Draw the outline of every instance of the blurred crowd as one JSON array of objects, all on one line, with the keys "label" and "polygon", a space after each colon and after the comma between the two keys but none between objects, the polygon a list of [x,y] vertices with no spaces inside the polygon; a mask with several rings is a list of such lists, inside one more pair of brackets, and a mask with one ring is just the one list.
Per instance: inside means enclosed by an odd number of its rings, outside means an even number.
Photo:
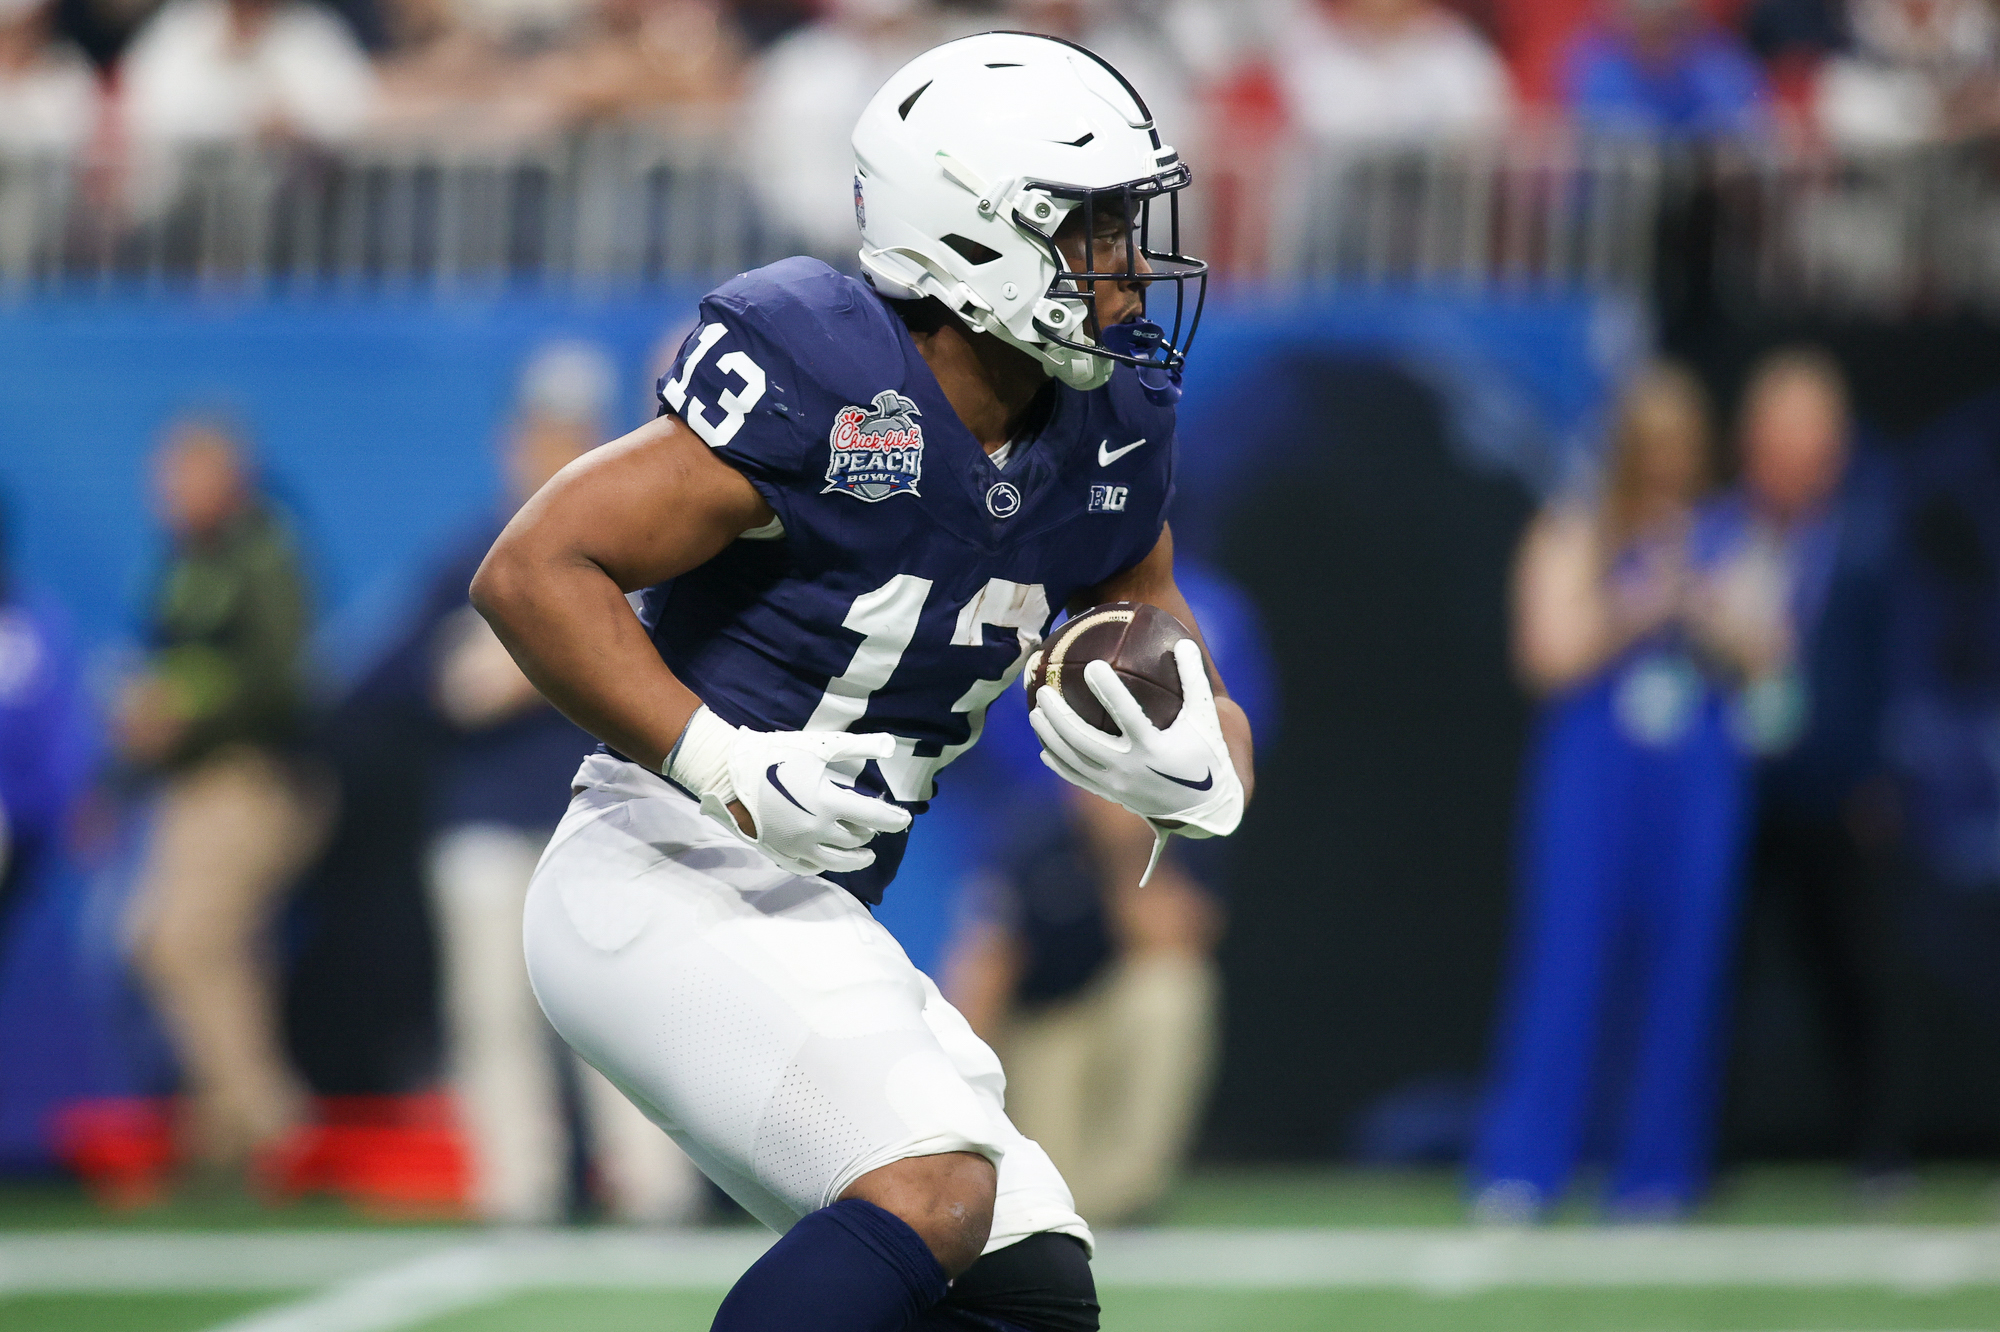
[{"label": "blurred crowd", "polygon": [[463,151],[542,140],[593,125],[655,122],[671,133],[700,131],[735,143],[774,213],[810,241],[837,225],[848,126],[882,77],[915,52],[950,36],[997,26],[1046,31],[1084,42],[1111,58],[1144,90],[1170,137],[1192,149],[1218,151],[1287,127],[1334,142],[1397,146],[1495,136],[1527,121],[1565,123],[1609,135],[1876,149],[1980,137],[2000,125],[2000,23],[1987,0],[1071,0],[258,0],[0,0],[0,149],[85,158],[112,171],[129,163],[146,195],[146,164],[166,150],[223,144],[318,146],[418,140]]}]

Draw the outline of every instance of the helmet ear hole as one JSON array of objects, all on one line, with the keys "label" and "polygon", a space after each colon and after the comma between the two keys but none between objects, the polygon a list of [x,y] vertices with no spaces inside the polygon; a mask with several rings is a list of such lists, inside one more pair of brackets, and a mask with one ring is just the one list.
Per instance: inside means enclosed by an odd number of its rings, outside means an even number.
[{"label": "helmet ear hole", "polygon": [[969,238],[955,234],[947,234],[940,238],[942,242],[975,266],[981,266],[1003,258],[1000,252]]}]

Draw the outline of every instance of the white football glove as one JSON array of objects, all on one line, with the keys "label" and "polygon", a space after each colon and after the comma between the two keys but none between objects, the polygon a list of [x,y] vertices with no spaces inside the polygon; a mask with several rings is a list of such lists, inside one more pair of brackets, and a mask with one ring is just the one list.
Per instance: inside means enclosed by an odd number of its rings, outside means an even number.
[{"label": "white football glove", "polygon": [[1229,756],[1198,643],[1186,638],[1173,648],[1182,684],[1183,707],[1165,730],[1155,727],[1109,664],[1097,659],[1086,664],[1083,679],[1123,733],[1111,736],[1086,722],[1048,685],[1040,689],[1029,718],[1044,747],[1043,764],[1076,786],[1114,802],[1148,820],[1163,837],[1170,831],[1192,837],[1228,835],[1239,825],[1244,805],[1244,791]]},{"label": "white football glove", "polygon": [[[910,812],[880,798],[863,794],[828,769],[834,762],[889,758],[894,752],[894,738],[886,733],[852,734],[841,732],[762,732],[730,725],[704,706],[697,710],[662,769],[665,775],[699,797],[702,812],[791,873],[807,876],[861,869],[873,863],[877,854],[865,845],[879,833],[903,831],[912,822]],[[756,835],[744,834],[727,805],[739,801],[751,818]]]}]

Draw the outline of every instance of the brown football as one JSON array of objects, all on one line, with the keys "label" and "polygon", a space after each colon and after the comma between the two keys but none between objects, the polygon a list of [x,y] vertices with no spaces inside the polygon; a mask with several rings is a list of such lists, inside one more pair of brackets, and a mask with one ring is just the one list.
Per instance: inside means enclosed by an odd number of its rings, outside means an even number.
[{"label": "brown football", "polygon": [[1043,684],[1054,688],[1087,724],[1114,735],[1119,729],[1084,681],[1084,668],[1090,660],[1107,660],[1155,726],[1168,727],[1179,714],[1183,696],[1173,645],[1192,636],[1175,616],[1148,603],[1118,602],[1096,606],[1067,620],[1030,659],[1024,682],[1031,709]]}]

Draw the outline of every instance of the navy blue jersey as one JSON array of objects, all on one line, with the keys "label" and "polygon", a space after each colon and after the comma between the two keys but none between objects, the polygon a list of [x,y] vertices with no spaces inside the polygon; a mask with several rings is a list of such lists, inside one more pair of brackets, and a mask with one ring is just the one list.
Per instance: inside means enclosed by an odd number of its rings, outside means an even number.
[{"label": "navy blue jersey", "polygon": [[[1173,487],[1174,411],[1150,402],[1132,370],[1121,367],[1105,387],[1086,393],[1059,386],[1045,425],[997,466],[958,418],[899,317],[866,286],[814,260],[795,258],[735,278],[702,301],[699,324],[660,386],[661,411],[679,418],[754,484],[778,518],[772,528],[747,535],[699,568],[646,591],[640,612],[665,663],[725,721],[758,729],[887,732],[897,737],[897,755],[851,774],[861,789],[921,813],[935,792],[935,773],[976,741],[988,704],[1013,682],[1056,614],[1071,597],[1144,559],[1159,538]],[[876,864],[855,873],[828,875],[867,902],[877,902],[903,856],[906,834],[875,838]]]}]

